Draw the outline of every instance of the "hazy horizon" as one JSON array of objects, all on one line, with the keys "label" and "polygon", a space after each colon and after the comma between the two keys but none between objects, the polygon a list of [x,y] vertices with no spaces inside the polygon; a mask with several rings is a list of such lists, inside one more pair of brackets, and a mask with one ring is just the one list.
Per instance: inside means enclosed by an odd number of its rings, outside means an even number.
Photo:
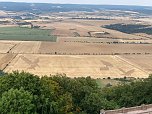
[{"label": "hazy horizon", "polygon": [[152,6],[152,1],[146,0],[139,0],[141,1],[133,0],[135,1],[129,0],[122,0],[124,1],[118,0],[117,1],[111,0],[104,0],[100,1],[102,0],[96,0],[87,2],[89,1],[87,0],[67,0],[69,1],[63,0],[57,0],[59,1],[53,0],[38,0],[40,1],[34,0],[0,0],[0,2],[19,2],[34,3],[51,3],[66,4],[89,4],[104,5],[131,5],[146,6]]}]

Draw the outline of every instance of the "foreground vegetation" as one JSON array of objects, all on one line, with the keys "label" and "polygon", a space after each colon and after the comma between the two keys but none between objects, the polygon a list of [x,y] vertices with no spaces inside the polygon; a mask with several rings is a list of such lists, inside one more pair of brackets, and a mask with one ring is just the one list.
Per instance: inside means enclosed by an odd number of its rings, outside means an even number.
[{"label": "foreground vegetation", "polygon": [[99,114],[100,109],[104,109],[106,110],[110,109],[114,109],[122,107],[127,107],[139,105],[144,104],[152,103],[152,77],[143,80],[139,80],[135,82],[127,83],[120,84],[120,85],[101,88],[97,85],[96,80],[89,78],[91,77],[83,78],[76,78],[72,79],[67,77],[64,75],[59,75],[59,74],[48,77],[45,76],[41,78],[32,74],[23,72],[19,73],[20,72],[14,72],[9,74],[3,74],[0,78],[0,110],[1,114],[58,114]]},{"label": "foreground vegetation", "polygon": [[33,28],[34,29],[29,28],[17,27],[0,27],[0,40],[12,40],[27,41],[50,41],[54,42],[56,41],[56,37],[51,35],[51,30],[45,30]]}]

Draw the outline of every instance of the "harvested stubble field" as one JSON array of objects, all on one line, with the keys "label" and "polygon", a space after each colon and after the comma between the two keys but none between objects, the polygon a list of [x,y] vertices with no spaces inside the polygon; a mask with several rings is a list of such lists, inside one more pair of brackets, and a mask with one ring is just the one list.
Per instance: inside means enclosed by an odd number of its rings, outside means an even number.
[{"label": "harvested stubble field", "polygon": [[49,42],[31,41],[17,41],[19,42],[13,41],[12,42],[2,41],[0,43],[0,53],[5,53],[24,54],[43,54],[60,55],[115,55],[113,54],[118,55],[132,55],[137,54],[139,55],[152,54],[152,45],[150,44],[116,44],[98,43],[88,43],[70,42],[64,42],[59,40],[59,42]]},{"label": "harvested stubble field", "polygon": [[70,20],[67,21],[55,22],[45,24],[39,23],[36,24],[40,26],[44,29],[53,29],[53,30],[52,34],[56,36],[63,37],[90,37],[89,31],[90,32],[106,32],[110,34],[104,35],[102,36],[105,37],[110,38],[125,39],[133,39],[131,40],[136,39],[136,40],[143,39],[148,39],[148,38],[140,36],[135,36],[137,35],[123,33],[115,30],[109,30],[111,29],[102,28],[99,24],[98,26],[90,24],[88,24],[81,22],[81,23],[76,21]]},{"label": "harvested stubble field", "polygon": [[14,54],[0,54],[0,69],[3,70],[5,69],[12,60],[16,55]]},{"label": "harvested stubble field", "polygon": [[[67,75],[72,77],[77,76],[91,76],[95,78],[105,78],[109,77],[114,78],[127,76],[132,77],[145,77],[149,75],[151,69],[148,65],[151,58],[152,50],[151,51],[152,45],[150,44],[106,44],[84,43],[80,43],[58,42],[54,42],[20,41],[1,41],[0,45],[5,44],[4,46],[10,45],[15,46],[5,52],[5,54],[0,54],[0,69],[4,69],[4,71],[9,72],[16,70],[22,71],[22,70],[36,74],[41,75],[46,75],[60,73],[66,73]],[[110,55],[114,53],[119,53],[124,55],[120,55],[122,56]],[[150,55],[145,55],[146,51]],[[124,53],[132,53],[129,55]],[[0,52],[4,51],[3,48]],[[137,53],[139,55],[133,55]],[[144,57],[147,59],[144,61]],[[137,57],[137,63],[135,62]],[[104,55],[97,55],[102,54]],[[143,61],[145,62],[138,62]]]},{"label": "harvested stubble field", "polygon": [[123,19],[118,19],[104,20],[83,20],[75,19],[74,21],[84,24],[86,24],[100,27],[101,26],[113,24],[123,23],[127,24],[134,23],[137,21]]},{"label": "harvested stubble field", "polygon": [[[124,33],[113,30],[103,28],[99,27],[105,23],[101,21],[96,22],[86,21],[68,20],[66,21],[56,22],[46,23],[48,24],[40,23],[35,24],[40,25],[44,30],[36,29],[31,29],[15,27],[8,27],[0,28],[0,39],[8,34],[5,40],[9,40],[7,38],[10,38],[10,40],[15,40],[12,38],[16,38],[19,40],[32,40],[32,38],[41,41],[0,41],[0,69],[9,72],[16,70],[22,71],[22,70],[36,74],[41,75],[47,75],[59,73],[64,73],[71,77],[87,76],[91,76],[94,78],[105,78],[109,77],[114,78],[118,78],[126,76],[131,77],[141,77],[139,78],[147,77],[151,73],[152,67],[149,66],[149,62],[152,57],[152,44],[134,44],[112,43],[115,42],[147,42],[151,43],[152,41],[148,38]],[[89,32],[108,32],[110,36],[101,38],[97,38],[89,36]],[[59,36],[64,36],[56,39],[52,39],[52,34]],[[115,23],[117,22],[114,20],[110,20],[108,24]],[[57,41],[55,42],[44,42],[49,40],[50,41]],[[107,23],[107,20],[104,21]]]},{"label": "harvested stubble field", "polygon": [[0,53],[7,53],[14,45],[15,47],[15,44],[3,42],[0,42]]},{"label": "harvested stubble field", "polygon": [[72,42],[58,43],[42,42],[39,51],[39,53],[44,54],[55,54],[56,51],[56,54],[67,55],[72,55],[70,54],[78,55],[82,55],[86,54],[91,55],[99,55],[110,54],[108,55],[115,54],[147,54],[152,53],[152,45],[150,44],[108,44],[84,43],[74,43]]},{"label": "harvested stubble field", "polygon": [[142,44],[140,43],[146,44],[151,43],[152,45],[152,40],[148,39],[150,40],[134,40],[120,39],[106,38],[100,38],[86,37],[58,37],[58,42],[63,42],[61,43],[65,42],[69,42],[70,44],[70,42],[81,43],[101,43],[99,44],[104,43],[109,43],[113,44],[111,43],[115,44],[113,43],[118,44],[115,42],[129,44],[129,43],[132,44],[130,43],[134,44],[132,43],[136,44],[134,43],[138,44]]},{"label": "harvested stubble field", "polygon": [[63,73],[67,74],[67,76],[75,77],[80,76],[91,76],[95,78],[103,78],[112,77],[110,78],[122,77],[126,76],[139,77],[140,75],[140,78],[147,77],[148,75],[146,71],[140,69],[134,65],[125,61],[116,56],[105,55],[99,56],[71,56],[73,55],[68,56],[64,55],[60,56],[52,55],[41,55],[23,54],[19,54],[9,65],[5,70],[6,72],[10,72],[14,70],[17,70],[22,71],[22,70],[30,72],[35,74],[44,75],[54,74],[59,73]]},{"label": "harvested stubble field", "polygon": [[152,65],[151,65],[152,63],[151,59],[152,61],[152,55],[130,55],[126,56],[122,55],[124,56],[120,56],[127,61],[129,61],[139,66],[144,70],[148,71],[150,75],[152,72]]},{"label": "harvested stubble field", "polygon": [[29,41],[25,41],[27,42],[21,42],[16,45],[10,52],[11,53],[24,53],[22,54],[26,53],[24,54],[28,53],[32,54],[33,52],[33,54],[38,53],[39,49],[41,45],[41,42],[39,41],[31,41],[33,42]]}]

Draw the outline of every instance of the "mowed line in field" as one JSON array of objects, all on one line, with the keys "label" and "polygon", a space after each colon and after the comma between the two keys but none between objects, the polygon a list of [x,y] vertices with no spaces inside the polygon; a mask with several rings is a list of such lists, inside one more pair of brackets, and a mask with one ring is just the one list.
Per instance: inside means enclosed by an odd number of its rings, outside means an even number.
[{"label": "mowed line in field", "polygon": [[121,55],[121,59],[122,58],[135,64],[138,66],[142,67],[140,68],[146,71],[150,74],[152,74],[152,64],[151,66],[152,62],[151,59],[152,61],[152,55],[131,55],[125,56],[127,55]]},{"label": "mowed line in field", "polygon": [[9,53],[7,54],[0,54],[0,70],[4,70],[16,56],[16,54]]},{"label": "mowed line in field", "polygon": [[[51,55],[31,54],[18,54],[14,60],[9,64],[5,70],[5,72],[11,72],[15,70],[23,71],[23,70],[34,74],[41,75],[47,75],[59,73],[64,73],[71,77],[90,76],[94,78],[105,78],[109,77],[114,78],[127,76],[132,77],[141,77],[139,78],[147,77],[148,75],[148,73],[146,73],[140,69],[131,65],[115,56],[108,55],[96,56],[91,55],[91,56],[84,56],[74,55],[76,56],[68,55],[60,55],[62,56],[56,55]],[[130,72],[128,74],[128,71],[132,71]]]},{"label": "mowed line in field", "polygon": [[141,70],[146,73],[147,73],[149,72],[144,69],[142,69],[142,67],[134,63],[133,63],[130,61],[120,56],[115,55],[117,56],[115,57],[117,57],[123,61],[124,61],[129,64],[133,66],[133,67],[137,67],[136,68]]},{"label": "mowed line in field", "polygon": [[0,53],[7,53],[11,48],[15,46],[15,44],[8,43],[0,42]]},{"label": "mowed line in field", "polygon": [[16,45],[17,46],[13,48],[10,52],[11,53],[32,53],[30,54],[34,53],[38,53],[38,51],[41,45],[41,42],[39,41],[33,42],[35,41],[31,42],[33,41],[28,41],[24,42],[20,42],[20,43]]}]

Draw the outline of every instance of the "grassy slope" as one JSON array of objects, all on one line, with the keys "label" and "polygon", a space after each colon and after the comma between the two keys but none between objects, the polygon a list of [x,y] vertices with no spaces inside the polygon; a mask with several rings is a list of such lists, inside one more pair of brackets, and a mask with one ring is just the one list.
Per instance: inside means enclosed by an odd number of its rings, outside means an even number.
[{"label": "grassy slope", "polygon": [[116,80],[110,79],[97,79],[96,81],[98,85],[102,88],[106,86],[108,84],[113,85],[111,86],[115,86],[119,84],[120,83],[122,82]]}]

